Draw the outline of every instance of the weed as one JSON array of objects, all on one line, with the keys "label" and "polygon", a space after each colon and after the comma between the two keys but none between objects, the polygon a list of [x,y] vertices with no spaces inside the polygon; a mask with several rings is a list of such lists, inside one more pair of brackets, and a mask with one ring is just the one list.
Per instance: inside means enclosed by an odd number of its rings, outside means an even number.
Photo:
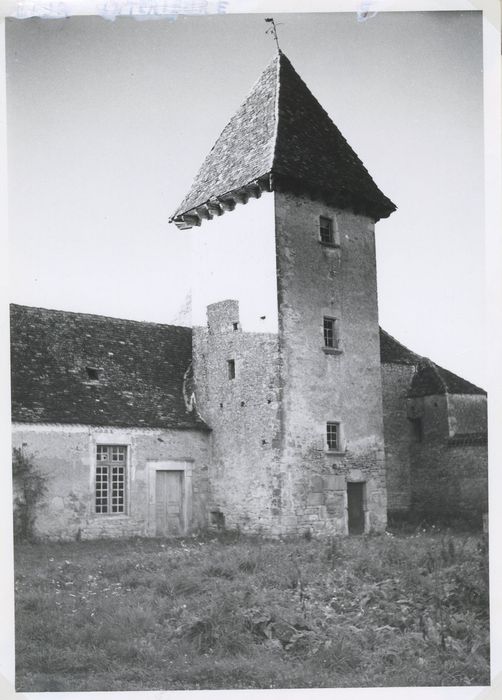
[{"label": "weed", "polygon": [[267,688],[429,685],[482,685],[489,680],[488,594],[487,546],[485,537],[432,532],[352,538],[270,541],[227,533],[176,541],[142,540],[26,545],[16,545],[16,637],[17,687],[23,691],[130,690],[228,688]]}]

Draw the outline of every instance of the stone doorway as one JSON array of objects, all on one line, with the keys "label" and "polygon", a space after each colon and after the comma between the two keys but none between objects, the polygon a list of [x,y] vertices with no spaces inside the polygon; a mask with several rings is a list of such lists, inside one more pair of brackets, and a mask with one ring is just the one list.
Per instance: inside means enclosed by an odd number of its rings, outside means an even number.
[{"label": "stone doorway", "polygon": [[365,495],[365,482],[347,482],[347,502],[348,524],[348,531],[349,535],[359,535],[364,533],[365,525],[365,511],[364,507]]}]

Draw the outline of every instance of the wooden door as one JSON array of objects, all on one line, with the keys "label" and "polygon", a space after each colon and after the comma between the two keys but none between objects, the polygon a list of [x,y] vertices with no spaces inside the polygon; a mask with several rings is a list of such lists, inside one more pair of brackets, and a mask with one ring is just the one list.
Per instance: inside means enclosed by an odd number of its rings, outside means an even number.
[{"label": "wooden door", "polygon": [[349,534],[356,535],[364,533],[364,482],[347,482],[347,489],[348,521],[348,528]]},{"label": "wooden door", "polygon": [[184,518],[183,507],[184,509],[183,486],[184,476],[183,471],[173,470],[156,470],[155,500],[156,526],[156,535],[161,537],[166,536],[174,536],[184,534]]}]

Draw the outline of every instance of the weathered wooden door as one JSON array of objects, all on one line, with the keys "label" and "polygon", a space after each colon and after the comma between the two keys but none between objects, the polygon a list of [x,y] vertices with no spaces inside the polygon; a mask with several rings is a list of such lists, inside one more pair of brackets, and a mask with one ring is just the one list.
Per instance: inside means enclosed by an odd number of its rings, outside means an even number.
[{"label": "weathered wooden door", "polygon": [[155,502],[156,524],[156,536],[172,536],[184,534],[184,524],[183,471],[171,470],[156,470]]},{"label": "weathered wooden door", "polygon": [[349,534],[357,535],[364,533],[364,482],[347,482],[347,489],[348,523],[348,528]]}]

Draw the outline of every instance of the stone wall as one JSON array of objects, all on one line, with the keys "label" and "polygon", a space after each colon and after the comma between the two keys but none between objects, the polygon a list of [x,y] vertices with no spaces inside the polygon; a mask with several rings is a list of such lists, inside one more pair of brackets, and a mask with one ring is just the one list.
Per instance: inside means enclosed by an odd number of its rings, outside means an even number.
[{"label": "stone wall", "polygon": [[[191,504],[192,519],[187,525],[187,533],[207,524],[208,477],[208,437],[206,432],[187,430],[92,428],[85,426],[14,424],[13,447],[22,447],[26,454],[32,456],[35,468],[46,477],[47,493],[36,513],[35,534],[41,537],[55,539],[114,537],[156,535],[148,493],[149,472],[146,463],[173,460],[182,464],[190,462],[192,475]],[[96,515],[94,509],[96,444],[126,445],[128,455],[126,485],[126,515]]]},{"label": "stone wall", "polygon": [[409,511],[411,501],[410,462],[410,444],[413,439],[413,435],[407,409],[407,394],[411,384],[411,380],[415,369],[412,364],[382,364],[383,415],[385,448],[387,493],[388,510],[390,514]]},{"label": "stone wall", "polygon": [[[410,455],[411,463],[412,508],[415,512],[431,519],[441,518],[474,520],[481,524],[482,514],[488,510],[488,491],[487,449],[483,436],[479,431],[482,426],[483,407],[486,411],[486,400],[484,396],[445,395],[408,399],[408,409],[410,417],[418,416],[422,417],[423,439],[412,443]],[[451,429],[454,424],[463,430],[453,434]],[[469,426],[473,429],[470,435],[465,431]],[[467,420],[470,415],[473,421]]]},{"label": "stone wall", "polygon": [[[193,343],[193,363],[197,410],[211,428],[211,461],[209,474],[212,490],[212,500],[209,506],[215,524],[219,524],[218,512],[223,516],[227,527],[247,531],[272,533],[274,520],[281,510],[279,464],[281,441],[281,419],[278,377],[278,339],[276,334],[246,332],[241,326],[238,303],[234,300],[226,300],[208,307],[208,327],[194,328]],[[229,372],[229,361],[234,361],[233,378]]]},{"label": "stone wall", "polygon": [[[282,468],[280,486],[283,508],[280,526],[284,530],[347,533],[346,481],[365,481],[365,510],[366,530],[382,530],[386,524],[386,497],[381,384],[374,236],[374,224],[370,219],[289,194],[275,193],[275,203],[278,279],[281,387],[283,394]],[[335,317],[339,323],[340,351],[327,350],[323,344],[323,316]],[[341,449],[335,453],[327,450],[326,425],[327,421],[340,422],[342,434]],[[319,238],[319,216],[332,218],[337,246],[322,245]]]},{"label": "stone wall", "polygon": [[471,395],[466,394],[462,395],[448,395],[449,425],[449,431],[450,437],[460,434],[486,434],[487,428],[487,400],[486,395],[477,394]]}]

